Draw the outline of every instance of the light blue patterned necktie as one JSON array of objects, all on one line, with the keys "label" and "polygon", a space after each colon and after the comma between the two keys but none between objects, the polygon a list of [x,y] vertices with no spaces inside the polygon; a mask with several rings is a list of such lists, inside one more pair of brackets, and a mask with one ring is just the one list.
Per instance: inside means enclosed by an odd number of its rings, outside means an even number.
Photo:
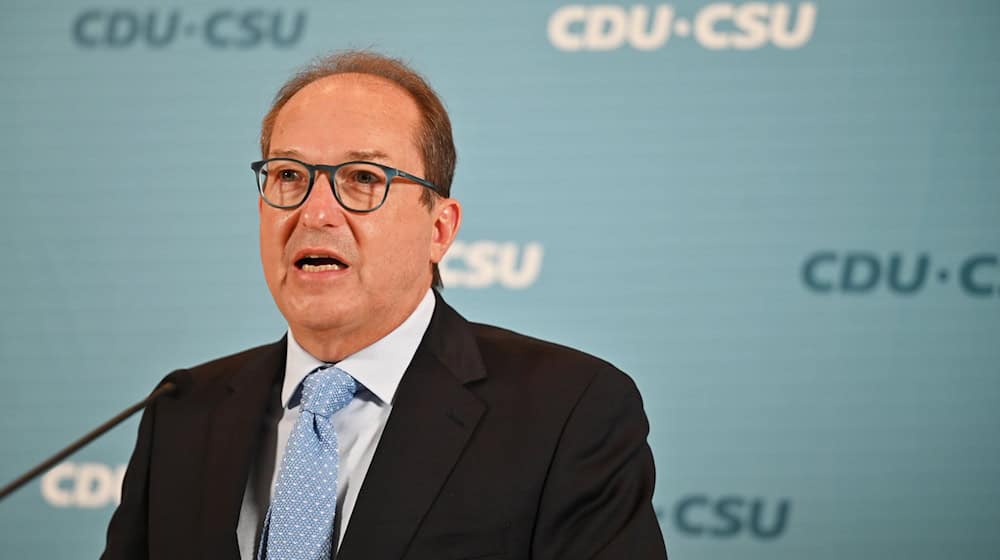
[{"label": "light blue patterned necktie", "polygon": [[339,454],[338,440],[331,420],[332,415],[348,404],[357,390],[357,384],[350,375],[336,367],[330,366],[311,372],[302,383],[301,413],[294,425],[285,449],[273,497],[264,524],[264,532],[257,557],[269,560],[327,560],[331,558],[334,517],[336,513]]}]

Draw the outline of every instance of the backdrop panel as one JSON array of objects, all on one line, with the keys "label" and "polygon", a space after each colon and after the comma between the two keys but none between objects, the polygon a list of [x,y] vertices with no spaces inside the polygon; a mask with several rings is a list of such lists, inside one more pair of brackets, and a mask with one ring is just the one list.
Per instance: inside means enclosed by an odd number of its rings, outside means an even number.
[{"label": "backdrop panel", "polygon": [[[643,391],[658,472],[655,502],[672,557],[705,559],[996,558],[1000,555],[1000,342],[1000,157],[999,3],[988,1],[673,2],[668,4],[513,2],[127,2],[92,4],[65,1],[9,4],[0,20],[0,167],[0,261],[1,478],[7,480],[144,394],[168,371],[279,338],[285,328],[265,288],[257,257],[255,185],[247,163],[258,158],[258,124],[277,88],[294,69],[317,55],[344,47],[371,47],[405,59],[429,77],[452,112],[460,160],[453,192],[467,211],[460,239],[442,266],[450,302],[469,317],[588,350],[629,371]],[[47,559],[97,557],[135,434],[134,420],[0,504],[0,537],[6,558]]]}]

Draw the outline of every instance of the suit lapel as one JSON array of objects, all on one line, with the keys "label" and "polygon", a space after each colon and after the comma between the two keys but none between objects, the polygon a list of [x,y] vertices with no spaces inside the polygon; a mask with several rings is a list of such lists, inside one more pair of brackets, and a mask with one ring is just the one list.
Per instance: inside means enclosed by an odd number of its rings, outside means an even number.
[{"label": "suit lapel", "polygon": [[229,378],[224,389],[228,394],[212,411],[205,463],[201,525],[203,558],[239,558],[235,532],[254,450],[259,439],[265,414],[274,394],[273,389],[283,376],[286,344],[283,340],[261,348],[260,355],[247,360],[247,365]]},{"label": "suit lapel", "polygon": [[397,560],[403,556],[410,541],[462,452],[485,410],[485,404],[464,386],[485,378],[486,372],[467,323],[438,297],[433,318],[418,349],[399,386],[390,416],[375,453],[353,511],[338,556],[338,560]]}]

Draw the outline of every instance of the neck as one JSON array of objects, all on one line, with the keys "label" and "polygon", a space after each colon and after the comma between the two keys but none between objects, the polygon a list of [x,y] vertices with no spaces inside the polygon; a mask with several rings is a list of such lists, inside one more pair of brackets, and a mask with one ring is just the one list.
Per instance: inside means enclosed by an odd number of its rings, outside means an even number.
[{"label": "neck", "polygon": [[423,299],[427,291],[423,291],[405,305],[385,312],[373,312],[371,317],[378,317],[382,319],[367,321],[355,328],[312,329],[304,325],[290,325],[296,341],[309,354],[322,361],[329,363],[335,363],[373,344],[387,335],[397,328],[411,316]]}]

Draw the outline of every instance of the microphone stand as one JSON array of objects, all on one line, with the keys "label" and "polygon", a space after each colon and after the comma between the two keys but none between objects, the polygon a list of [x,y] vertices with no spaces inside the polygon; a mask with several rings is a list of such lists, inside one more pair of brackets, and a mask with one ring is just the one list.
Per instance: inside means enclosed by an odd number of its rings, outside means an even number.
[{"label": "microphone stand", "polygon": [[176,392],[180,385],[172,380],[167,380],[145,398],[131,406],[85,435],[51,457],[0,489],[0,501],[42,473],[46,471],[70,455],[116,426],[149,404],[162,396]]}]

